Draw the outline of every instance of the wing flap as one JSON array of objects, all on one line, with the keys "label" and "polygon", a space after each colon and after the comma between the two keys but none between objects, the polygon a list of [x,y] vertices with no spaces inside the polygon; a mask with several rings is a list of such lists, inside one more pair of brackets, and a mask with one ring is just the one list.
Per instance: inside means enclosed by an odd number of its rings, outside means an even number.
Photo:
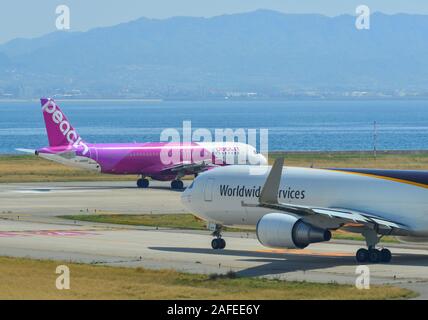
[{"label": "wing flap", "polygon": [[182,163],[165,168],[161,171],[166,172],[168,171],[176,173],[182,172],[191,173],[199,173],[207,170],[211,168],[216,167],[216,165],[209,163],[202,161],[204,162],[192,163]]}]

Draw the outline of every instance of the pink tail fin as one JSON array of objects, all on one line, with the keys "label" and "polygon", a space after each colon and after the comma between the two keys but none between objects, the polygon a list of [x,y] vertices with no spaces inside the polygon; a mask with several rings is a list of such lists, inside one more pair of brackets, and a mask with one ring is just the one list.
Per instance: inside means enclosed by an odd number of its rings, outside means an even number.
[{"label": "pink tail fin", "polygon": [[41,102],[44,119],[50,147],[51,146],[57,146],[78,145],[82,140],[67,119],[53,99],[47,98],[42,98]]}]

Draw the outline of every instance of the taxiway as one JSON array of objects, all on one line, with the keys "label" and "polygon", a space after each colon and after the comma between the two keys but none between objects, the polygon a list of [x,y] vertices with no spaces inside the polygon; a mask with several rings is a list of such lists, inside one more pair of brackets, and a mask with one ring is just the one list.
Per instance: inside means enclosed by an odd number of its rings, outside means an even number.
[{"label": "taxiway", "polygon": [[[117,266],[169,269],[195,273],[224,273],[231,270],[242,276],[262,276],[293,280],[302,280],[320,282],[354,283],[357,276],[354,252],[364,244],[352,241],[334,241],[312,245],[304,250],[272,250],[261,246],[252,233],[224,233],[227,244],[226,250],[211,250],[210,245],[211,237],[208,231],[183,231],[145,227],[118,226],[60,219],[55,216],[67,214],[103,212],[128,213],[179,213],[186,212],[180,201],[180,192],[169,190],[168,183],[154,183],[154,189],[136,189],[131,182],[87,182],[81,183],[6,184],[0,185],[0,254],[5,256],[26,257],[42,259],[51,259]],[[393,261],[389,264],[369,265],[372,283],[400,285],[419,292],[421,298],[428,298],[428,248],[420,245],[392,244],[388,246],[393,253]]]}]

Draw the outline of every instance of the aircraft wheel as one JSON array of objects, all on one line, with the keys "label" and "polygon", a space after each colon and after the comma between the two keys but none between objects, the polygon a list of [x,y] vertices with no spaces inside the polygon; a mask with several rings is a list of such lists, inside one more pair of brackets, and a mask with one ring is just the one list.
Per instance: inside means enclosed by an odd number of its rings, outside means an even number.
[{"label": "aircraft wheel", "polygon": [[375,249],[371,249],[370,251],[369,249],[369,261],[372,263],[377,263],[381,261],[381,252],[379,250]]},{"label": "aircraft wheel", "polygon": [[356,258],[357,262],[362,263],[367,262],[369,259],[369,251],[366,249],[362,248],[358,250],[356,254]]},{"label": "aircraft wheel", "polygon": [[220,238],[214,238],[211,243],[212,248],[216,250],[219,249],[224,249],[226,246],[226,241],[224,239]]},{"label": "aircraft wheel", "polygon": [[182,181],[180,180],[174,180],[172,181],[171,182],[171,189],[176,190],[178,190],[183,189],[184,185]]},{"label": "aircraft wheel", "polygon": [[148,188],[149,184],[149,180],[147,179],[139,179],[138,178],[137,183],[138,188]]},{"label": "aircraft wheel", "polygon": [[381,262],[388,263],[391,261],[392,257],[391,251],[385,248],[381,250],[380,253],[381,258],[380,259]]},{"label": "aircraft wheel", "polygon": [[222,238],[218,239],[220,242],[220,249],[224,249],[226,246],[226,241]]},{"label": "aircraft wheel", "polygon": [[221,244],[218,238],[214,238],[216,239],[213,239],[211,243],[212,249],[216,250],[219,249],[220,249]]}]

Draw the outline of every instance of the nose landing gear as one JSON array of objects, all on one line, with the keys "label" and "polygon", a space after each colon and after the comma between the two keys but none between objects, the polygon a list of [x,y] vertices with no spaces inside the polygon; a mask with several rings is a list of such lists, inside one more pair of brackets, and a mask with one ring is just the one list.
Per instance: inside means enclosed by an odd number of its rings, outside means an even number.
[{"label": "nose landing gear", "polygon": [[221,236],[221,232],[222,226],[218,225],[217,224],[215,230],[212,234],[215,238],[212,240],[211,245],[214,250],[220,249],[224,249],[226,246],[226,242]]},{"label": "nose landing gear", "polygon": [[211,243],[212,248],[215,250],[220,249],[224,249],[226,246],[226,241],[222,238],[214,238]]}]

